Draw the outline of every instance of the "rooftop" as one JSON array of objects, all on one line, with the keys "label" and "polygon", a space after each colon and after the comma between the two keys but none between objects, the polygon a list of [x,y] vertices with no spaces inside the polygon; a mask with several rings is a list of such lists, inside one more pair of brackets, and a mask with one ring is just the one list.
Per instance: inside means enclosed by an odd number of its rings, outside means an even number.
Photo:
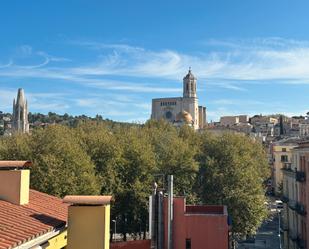
[{"label": "rooftop", "polygon": [[15,205],[6,201],[0,200],[0,249],[10,249],[27,242],[47,233],[64,227],[67,220],[67,210],[68,204],[63,203],[62,199],[43,193],[34,190],[30,190],[29,197],[29,204],[25,205]]},{"label": "rooftop", "polygon": [[223,215],[227,214],[226,207],[222,205],[188,205],[187,204],[185,213],[188,214],[210,214]]},{"label": "rooftop", "polygon": [[25,168],[30,167],[32,165],[31,161],[0,161],[0,169],[10,169]]}]

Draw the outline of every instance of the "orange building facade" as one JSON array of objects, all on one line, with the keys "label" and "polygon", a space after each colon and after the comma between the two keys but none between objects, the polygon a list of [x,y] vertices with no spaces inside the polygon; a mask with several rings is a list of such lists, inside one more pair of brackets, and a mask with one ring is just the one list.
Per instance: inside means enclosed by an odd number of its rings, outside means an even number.
[{"label": "orange building facade", "polygon": [[[174,208],[173,209],[173,219],[172,234],[173,248],[177,249],[229,249],[229,234],[228,215],[226,206],[195,206],[185,205],[185,197],[176,197],[173,201]],[[168,219],[167,214],[168,207],[167,200],[165,197],[164,202],[164,239],[164,248],[167,249],[167,233]]]}]

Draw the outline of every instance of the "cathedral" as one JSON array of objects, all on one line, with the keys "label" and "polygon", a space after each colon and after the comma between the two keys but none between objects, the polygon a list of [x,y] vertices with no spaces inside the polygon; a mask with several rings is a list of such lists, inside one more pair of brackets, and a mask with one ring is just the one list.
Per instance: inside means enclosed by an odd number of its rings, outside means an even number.
[{"label": "cathedral", "polygon": [[13,107],[12,126],[12,131],[14,132],[27,133],[29,132],[28,111],[28,106],[26,98],[25,100],[24,90],[20,88],[19,87],[16,102],[14,98],[13,103]]},{"label": "cathedral", "polygon": [[152,100],[152,113],[151,118],[157,120],[164,119],[172,123],[177,126],[188,125],[192,127],[196,130],[199,129],[203,129],[206,125],[206,107],[200,106],[198,105],[198,101],[196,89],[197,80],[189,69],[188,73],[183,79],[183,97],[159,98]]}]

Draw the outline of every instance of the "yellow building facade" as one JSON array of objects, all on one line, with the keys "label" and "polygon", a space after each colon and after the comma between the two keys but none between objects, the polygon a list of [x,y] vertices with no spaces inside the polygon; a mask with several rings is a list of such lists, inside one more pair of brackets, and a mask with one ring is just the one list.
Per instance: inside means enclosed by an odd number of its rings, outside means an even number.
[{"label": "yellow building facade", "polygon": [[297,145],[293,144],[282,144],[278,143],[280,144],[273,144],[272,147],[272,183],[274,190],[275,194],[279,195],[278,194],[282,191],[282,183],[283,177],[282,168],[284,168],[286,163],[291,163],[292,155],[292,149]]}]

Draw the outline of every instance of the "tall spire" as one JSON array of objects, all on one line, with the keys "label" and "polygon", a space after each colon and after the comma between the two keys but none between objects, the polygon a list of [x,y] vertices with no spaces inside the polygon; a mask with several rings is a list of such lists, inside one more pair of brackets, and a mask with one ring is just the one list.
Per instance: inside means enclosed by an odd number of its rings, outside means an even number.
[{"label": "tall spire", "polygon": [[20,89],[19,87],[17,97],[16,104],[20,105],[24,105],[25,103],[25,98],[24,91],[21,87]]},{"label": "tall spire", "polygon": [[24,90],[21,88],[18,89],[17,97],[16,102],[14,98],[13,105],[13,111],[12,124],[12,128],[13,132],[18,132],[25,133],[29,132],[28,112],[27,102],[25,98]]}]

